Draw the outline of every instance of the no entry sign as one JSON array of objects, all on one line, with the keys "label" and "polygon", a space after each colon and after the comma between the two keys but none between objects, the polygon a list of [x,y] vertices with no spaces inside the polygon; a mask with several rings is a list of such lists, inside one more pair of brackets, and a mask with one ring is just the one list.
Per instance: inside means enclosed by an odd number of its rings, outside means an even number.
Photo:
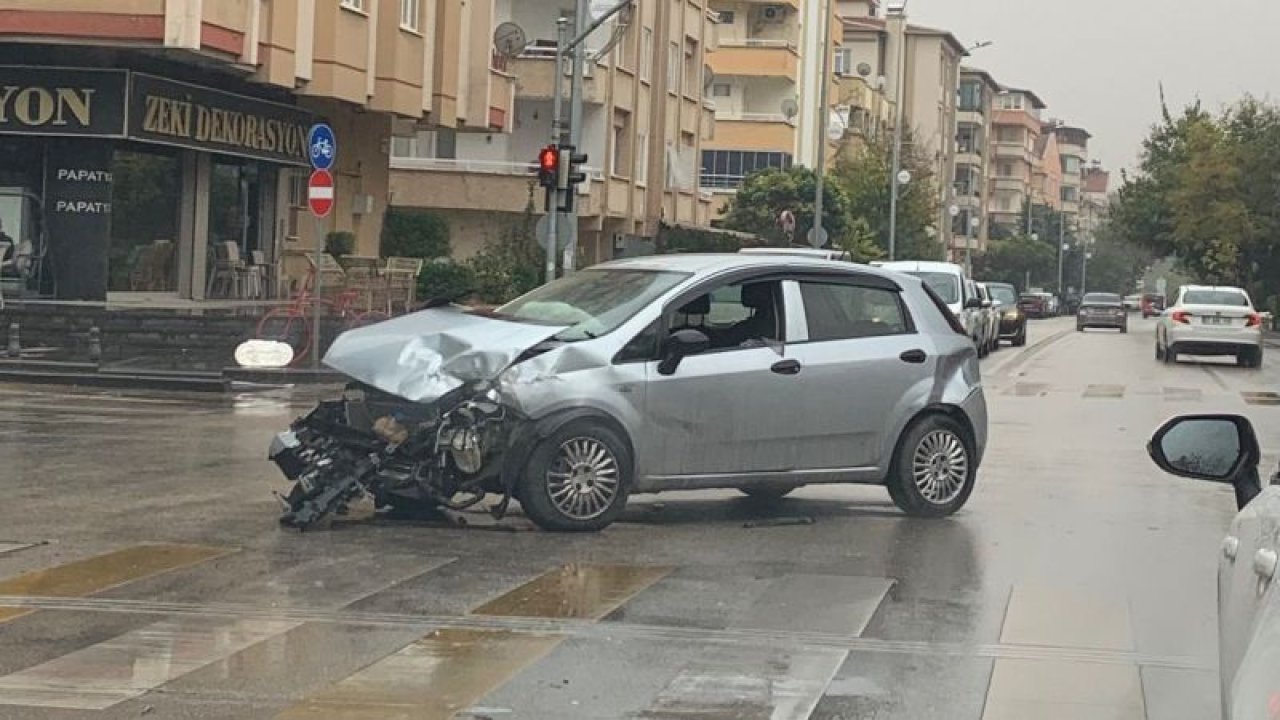
[{"label": "no entry sign", "polygon": [[308,184],[308,202],[311,212],[318,218],[326,217],[331,211],[334,203],[334,181],[330,171],[317,169],[311,174]]}]

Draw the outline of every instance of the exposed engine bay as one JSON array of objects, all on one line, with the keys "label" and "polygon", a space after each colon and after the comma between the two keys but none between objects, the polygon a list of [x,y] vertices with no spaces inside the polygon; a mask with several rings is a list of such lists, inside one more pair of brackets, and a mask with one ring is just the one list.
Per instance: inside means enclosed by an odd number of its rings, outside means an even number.
[{"label": "exposed engine bay", "polygon": [[348,386],[341,399],[323,402],[310,413],[294,422],[288,432],[280,433],[271,444],[270,457],[294,485],[283,501],[286,507],[280,523],[305,529],[331,514],[345,514],[350,503],[368,496],[378,509],[417,513],[439,508],[462,511],[479,503],[490,493],[501,493],[502,499],[492,512],[501,518],[512,492],[501,480],[502,455],[515,412],[498,402],[498,393],[482,381],[462,386],[431,404],[412,403],[356,382]]}]

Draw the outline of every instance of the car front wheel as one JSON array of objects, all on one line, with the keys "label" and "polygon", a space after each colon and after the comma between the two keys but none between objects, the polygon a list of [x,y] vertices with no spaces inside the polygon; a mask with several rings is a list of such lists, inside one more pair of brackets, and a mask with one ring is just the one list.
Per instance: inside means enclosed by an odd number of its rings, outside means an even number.
[{"label": "car front wheel", "polygon": [[628,446],[616,432],[602,424],[586,420],[575,420],[566,424],[536,446],[519,484],[519,499],[528,517],[542,529],[557,531],[597,531],[610,525],[625,508],[629,492],[633,464]]},{"label": "car front wheel", "polygon": [[972,448],[962,427],[957,421],[944,415],[934,414],[917,421],[908,428],[898,445],[887,482],[889,493],[896,506],[908,515],[915,517],[944,517],[952,514],[964,506],[972,492],[977,470]]}]

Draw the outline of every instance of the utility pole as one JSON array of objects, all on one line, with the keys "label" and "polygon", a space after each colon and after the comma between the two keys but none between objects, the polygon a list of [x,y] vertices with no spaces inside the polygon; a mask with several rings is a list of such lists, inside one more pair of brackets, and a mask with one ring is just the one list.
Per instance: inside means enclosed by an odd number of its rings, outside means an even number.
[{"label": "utility pole", "polygon": [[1066,218],[1065,214],[1060,212],[1058,217],[1059,225],[1058,250],[1058,270],[1057,289],[1058,295],[1064,297],[1064,293],[1063,282],[1064,278],[1063,271],[1064,257],[1066,245],[1065,240],[1065,230]]},{"label": "utility pole", "polygon": [[825,233],[823,225],[824,211],[824,199],[828,125],[830,120],[829,101],[831,50],[832,0],[826,0],[823,4],[824,20],[824,31],[821,51],[823,60],[821,65],[817,144],[818,156],[816,161],[817,173],[815,189],[813,235],[810,243],[819,247],[826,244],[821,241]]},{"label": "utility pole", "polygon": [[897,30],[895,60],[895,108],[894,131],[890,177],[891,188],[888,249],[888,258],[891,262],[896,259],[897,209],[900,189],[899,175],[901,171],[901,160],[903,119],[904,111],[903,106],[904,88],[906,75],[904,66],[906,55],[906,3],[904,2],[892,17],[894,21],[893,25]]},{"label": "utility pole", "polygon": [[[585,58],[586,49],[585,44],[580,42],[572,50],[570,94],[570,117],[567,144],[575,148],[581,148],[583,118]],[[577,203],[572,203],[566,219],[568,223],[568,241],[563,252],[562,267],[566,274],[573,270],[579,230]],[[575,38],[585,37],[590,15],[590,0],[576,0],[573,34]],[[576,192],[576,188],[571,188],[570,192]]]},{"label": "utility pole", "polygon": [[[551,144],[558,147],[562,144],[562,85],[564,70],[564,60],[568,31],[568,18],[560,17],[557,21],[557,51],[554,62],[553,83],[552,91],[553,99],[553,107],[551,123]],[[548,209],[548,238],[546,248],[545,271],[545,281],[551,283],[556,277],[556,253],[558,233],[559,203],[558,191],[553,191],[556,199]]]}]

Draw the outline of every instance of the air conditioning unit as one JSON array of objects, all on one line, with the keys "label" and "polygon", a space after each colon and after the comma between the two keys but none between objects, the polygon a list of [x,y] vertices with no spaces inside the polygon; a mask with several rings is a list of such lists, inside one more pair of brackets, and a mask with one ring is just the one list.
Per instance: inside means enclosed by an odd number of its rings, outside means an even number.
[{"label": "air conditioning unit", "polygon": [[762,8],[761,13],[761,17],[763,21],[776,23],[781,22],[785,19],[787,6],[779,5],[767,5]]}]

